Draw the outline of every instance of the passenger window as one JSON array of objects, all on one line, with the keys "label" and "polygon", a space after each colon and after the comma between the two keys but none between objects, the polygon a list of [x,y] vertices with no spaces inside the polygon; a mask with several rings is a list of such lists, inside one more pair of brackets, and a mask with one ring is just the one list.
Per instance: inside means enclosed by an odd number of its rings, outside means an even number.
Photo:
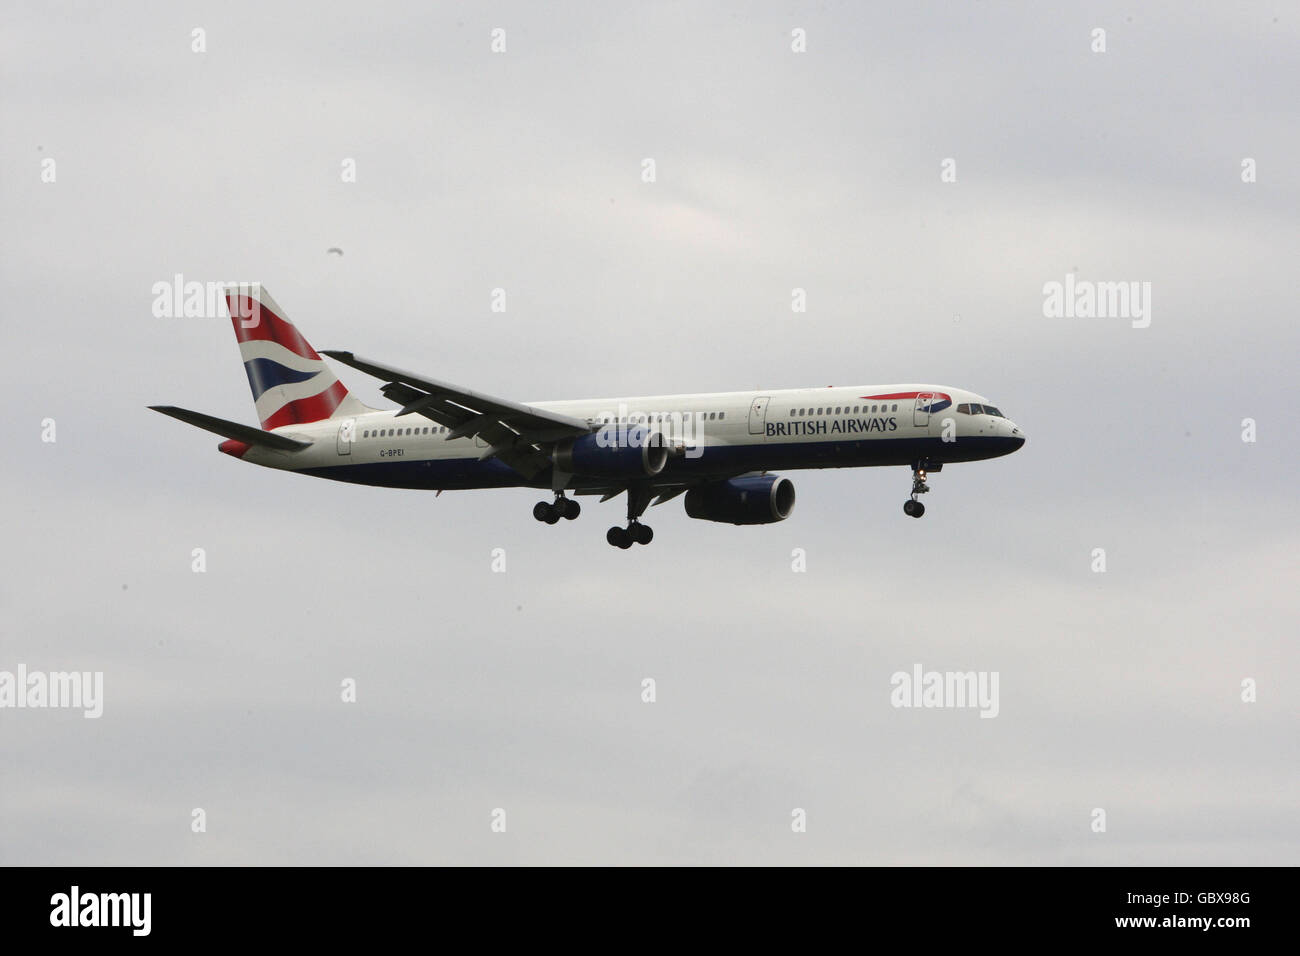
[{"label": "passenger window", "polygon": [[718,419],[721,420],[725,419],[725,412],[720,412],[718,415]]}]

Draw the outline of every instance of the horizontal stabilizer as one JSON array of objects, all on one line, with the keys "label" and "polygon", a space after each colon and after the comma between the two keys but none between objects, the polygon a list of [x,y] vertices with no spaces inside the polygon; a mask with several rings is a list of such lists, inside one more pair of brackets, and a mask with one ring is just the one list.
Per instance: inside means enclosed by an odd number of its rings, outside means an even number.
[{"label": "horizontal stabilizer", "polygon": [[174,406],[148,406],[153,410],[221,436],[243,442],[283,451],[297,451],[309,447],[311,443],[268,432],[258,428],[233,422]]}]

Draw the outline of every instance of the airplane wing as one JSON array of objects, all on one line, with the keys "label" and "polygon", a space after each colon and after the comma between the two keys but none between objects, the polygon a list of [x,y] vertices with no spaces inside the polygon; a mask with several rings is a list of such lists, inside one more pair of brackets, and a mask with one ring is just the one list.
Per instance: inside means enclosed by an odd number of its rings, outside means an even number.
[{"label": "airplane wing", "polygon": [[767,472],[739,471],[729,471],[689,477],[634,479],[619,483],[589,484],[571,489],[575,495],[600,495],[601,503],[633,489],[640,489],[651,497],[650,506],[661,505],[685,493],[695,487],[711,483],[749,475],[761,475]]},{"label": "airplane wing", "polygon": [[324,354],[360,371],[386,381],[380,392],[403,407],[397,415],[418,414],[448,428],[447,439],[466,437],[480,438],[488,445],[480,459],[496,457],[530,479],[550,465],[550,459],[540,446],[566,438],[589,434],[594,427],[587,421],[481,393],[360,358],[348,351],[324,350]]}]

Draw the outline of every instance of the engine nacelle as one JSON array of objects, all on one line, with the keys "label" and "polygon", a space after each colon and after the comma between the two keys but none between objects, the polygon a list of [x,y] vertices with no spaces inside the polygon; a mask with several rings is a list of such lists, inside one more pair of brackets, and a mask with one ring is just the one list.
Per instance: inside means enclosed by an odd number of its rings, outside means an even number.
[{"label": "engine nacelle", "polygon": [[585,476],[621,478],[654,477],[664,470],[668,460],[669,449],[661,434],[638,425],[608,424],[595,433],[566,441],[557,446],[554,460],[556,467],[565,472]]},{"label": "engine nacelle", "polygon": [[795,502],[795,489],[791,479],[773,475],[741,477],[709,484],[689,490],[685,497],[685,511],[692,518],[731,523],[739,525],[772,523],[786,519],[792,512]]}]

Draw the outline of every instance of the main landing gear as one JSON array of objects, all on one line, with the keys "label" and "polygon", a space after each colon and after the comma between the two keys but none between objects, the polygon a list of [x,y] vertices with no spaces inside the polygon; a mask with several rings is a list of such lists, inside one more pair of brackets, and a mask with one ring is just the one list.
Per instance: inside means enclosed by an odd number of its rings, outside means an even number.
[{"label": "main landing gear", "polygon": [[918,495],[931,491],[926,481],[927,473],[922,463],[915,463],[913,467],[913,485],[910,499],[904,503],[903,509],[905,514],[915,518],[919,518],[925,514],[925,505],[918,499]]},{"label": "main landing gear", "polygon": [[614,546],[625,550],[631,547],[633,543],[645,545],[650,543],[653,539],[653,531],[649,526],[641,524],[637,521],[632,521],[626,528],[615,526],[610,528],[607,533],[607,542]]},{"label": "main landing gear", "polygon": [[609,529],[606,536],[607,542],[611,545],[625,550],[631,547],[633,543],[647,545],[653,540],[654,532],[649,526],[641,524],[638,520],[649,504],[652,494],[649,489],[629,487],[627,491],[627,514],[628,524],[626,528],[615,526]]},{"label": "main landing gear", "polygon": [[577,518],[581,512],[581,506],[578,501],[567,498],[560,492],[553,503],[543,501],[534,505],[533,514],[536,520],[552,525],[557,523],[561,518],[572,520]]}]

